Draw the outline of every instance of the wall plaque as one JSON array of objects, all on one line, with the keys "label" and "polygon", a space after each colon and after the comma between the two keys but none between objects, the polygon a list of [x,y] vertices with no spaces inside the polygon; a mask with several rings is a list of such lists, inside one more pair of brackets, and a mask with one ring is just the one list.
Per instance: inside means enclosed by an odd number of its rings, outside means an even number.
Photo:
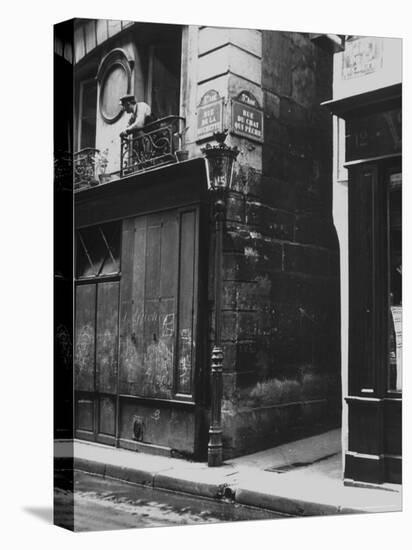
[{"label": "wall plaque", "polygon": [[382,40],[374,37],[364,37],[346,42],[345,49],[343,53],[342,74],[342,78],[345,80],[369,74],[375,72],[382,67],[383,58],[382,55]]},{"label": "wall plaque", "polygon": [[222,124],[223,116],[223,99],[216,90],[209,90],[203,95],[197,110],[197,139],[200,140],[211,136],[216,132],[221,132],[223,128]]},{"label": "wall plaque", "polygon": [[231,115],[232,125],[231,130],[233,133],[256,141],[263,142],[263,113],[255,97],[250,92],[242,91],[237,97],[232,100],[232,106]]}]

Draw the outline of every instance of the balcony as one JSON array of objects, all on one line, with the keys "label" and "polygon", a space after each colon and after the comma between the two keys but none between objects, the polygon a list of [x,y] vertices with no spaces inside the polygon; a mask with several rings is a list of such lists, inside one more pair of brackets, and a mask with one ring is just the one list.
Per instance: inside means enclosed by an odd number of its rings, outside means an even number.
[{"label": "balcony", "polygon": [[120,139],[120,171],[107,173],[106,168],[108,164],[107,150],[103,152],[95,148],[85,148],[73,154],[74,178],[74,190],[80,190],[92,187],[110,181],[155,168],[177,162],[184,159],[184,145],[185,119],[177,116],[168,116],[153,122],[138,130]]},{"label": "balcony", "polygon": [[67,151],[57,150],[54,153],[54,182],[56,190],[63,190],[63,189],[71,191],[73,184],[73,158],[71,153]]},{"label": "balcony", "polygon": [[168,116],[149,124],[141,129],[121,138],[121,161],[120,176],[123,177],[141,171],[146,170],[166,164],[177,162],[177,153],[183,149],[185,120],[184,118],[176,116]]},{"label": "balcony", "polygon": [[93,186],[98,185],[99,181],[97,171],[100,152],[98,149],[92,148],[85,148],[73,154],[74,175],[74,188],[77,189],[87,188]]}]

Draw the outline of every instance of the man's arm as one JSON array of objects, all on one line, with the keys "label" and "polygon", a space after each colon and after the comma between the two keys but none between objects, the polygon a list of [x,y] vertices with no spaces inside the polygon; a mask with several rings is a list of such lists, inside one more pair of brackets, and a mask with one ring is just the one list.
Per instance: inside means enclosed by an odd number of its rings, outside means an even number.
[{"label": "man's arm", "polygon": [[126,132],[129,133],[137,129],[140,129],[145,126],[147,117],[151,117],[151,109],[149,105],[143,102],[139,102],[137,106],[136,120],[130,125],[126,128]]}]

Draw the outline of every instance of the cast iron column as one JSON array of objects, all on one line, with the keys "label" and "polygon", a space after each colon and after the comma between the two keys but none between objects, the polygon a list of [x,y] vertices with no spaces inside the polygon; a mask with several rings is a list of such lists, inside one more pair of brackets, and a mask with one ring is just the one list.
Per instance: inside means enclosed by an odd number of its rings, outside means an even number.
[{"label": "cast iron column", "polygon": [[211,416],[209,433],[208,454],[208,466],[213,467],[222,465],[222,432],[221,407],[223,383],[222,379],[223,361],[223,351],[221,345],[221,310],[222,288],[222,236],[226,205],[223,197],[219,197],[215,202],[214,208],[215,226],[215,247],[214,270],[214,288],[215,310],[215,332],[214,345],[211,357]]}]

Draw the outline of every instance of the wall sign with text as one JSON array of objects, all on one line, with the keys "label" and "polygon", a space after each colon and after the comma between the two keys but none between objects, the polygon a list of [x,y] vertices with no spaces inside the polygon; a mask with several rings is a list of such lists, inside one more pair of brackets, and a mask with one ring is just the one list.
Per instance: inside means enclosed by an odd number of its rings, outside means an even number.
[{"label": "wall sign with text", "polygon": [[262,142],[264,138],[263,129],[263,113],[255,97],[250,93],[246,91],[241,91],[236,98],[232,99],[231,108],[231,119],[232,123],[231,128],[232,133],[257,141]]},{"label": "wall sign with text", "polygon": [[345,80],[373,73],[382,68],[383,59],[382,54],[382,40],[375,37],[362,37],[357,39],[347,41],[345,45],[345,50],[343,53],[342,78]]},{"label": "wall sign with text", "polygon": [[216,132],[221,132],[223,128],[223,104],[224,98],[222,98],[216,90],[208,90],[202,97],[199,105],[197,109],[197,140],[201,140],[205,138],[210,137]]}]

